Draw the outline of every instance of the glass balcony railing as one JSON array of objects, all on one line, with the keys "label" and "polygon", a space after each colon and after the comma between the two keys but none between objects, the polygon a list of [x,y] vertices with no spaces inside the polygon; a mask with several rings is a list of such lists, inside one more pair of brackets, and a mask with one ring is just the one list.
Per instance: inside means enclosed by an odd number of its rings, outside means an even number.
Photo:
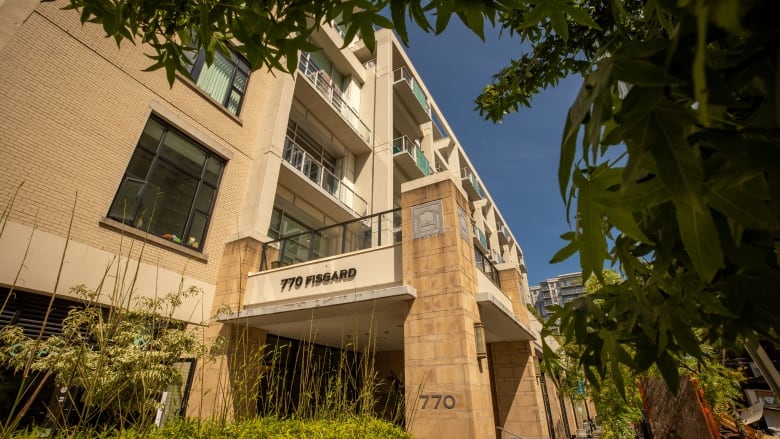
[{"label": "glass balcony railing", "polygon": [[357,112],[343,100],[341,89],[333,85],[327,73],[325,72],[313,61],[302,55],[300,59],[298,69],[303,75],[314,87],[319,93],[330,105],[357,133],[367,143],[370,139],[370,131],[366,124],[361,120]]},{"label": "glass balcony railing", "polygon": [[413,159],[425,176],[431,175],[434,171],[419,145],[418,145],[406,136],[401,136],[393,140],[393,154],[405,152]]},{"label": "glass balcony railing", "polygon": [[482,230],[475,225],[473,228],[474,235],[483,247],[484,249],[488,249],[489,248],[486,236],[483,230]]},{"label": "glass balcony railing", "polygon": [[477,178],[469,168],[465,167],[461,169],[461,178],[464,180],[468,180],[469,182],[480,199],[484,197],[480,184]]},{"label": "glass balcony railing", "polygon": [[403,66],[394,71],[394,82],[405,81],[409,86],[418,102],[425,111],[425,112],[430,114],[430,108],[427,102],[427,99],[421,87],[416,79]]},{"label": "glass balcony railing", "polygon": [[289,137],[286,137],[283,153],[283,159],[291,165],[308,179],[323,189],[350,209],[359,215],[365,215],[367,208],[367,202],[350,188],[343,184],[337,176],[312,157]]},{"label": "glass balcony railing", "polygon": [[319,259],[401,242],[401,209],[395,209],[343,223],[284,237],[270,242],[264,243],[260,266],[260,271]]},{"label": "glass balcony railing", "polygon": [[506,225],[502,224],[499,228],[500,233],[505,237],[506,241],[511,241],[511,236],[508,228]]}]

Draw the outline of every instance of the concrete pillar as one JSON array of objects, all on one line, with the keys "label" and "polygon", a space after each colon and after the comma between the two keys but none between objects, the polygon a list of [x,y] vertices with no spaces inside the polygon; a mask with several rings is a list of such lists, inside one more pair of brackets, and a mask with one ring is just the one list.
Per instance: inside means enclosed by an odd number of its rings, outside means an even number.
[{"label": "concrete pillar", "polygon": [[[393,135],[393,111],[379,111],[374,112],[373,134],[372,179],[371,214],[393,209],[393,171],[394,167],[392,147]],[[376,73],[374,91],[374,108],[379,109],[393,109],[393,54],[392,33],[380,31],[377,35],[376,50]]]},{"label": "concrete pillar", "polygon": [[495,438],[495,431],[487,360],[477,358],[474,323],[481,321],[475,295],[477,286],[472,239],[467,217],[468,205],[466,197],[447,176],[435,175],[404,184],[402,188],[403,241],[403,281],[417,290],[417,298],[411,305],[404,327],[406,415],[407,429],[418,439],[450,437],[465,438]]},{"label": "concrete pillar", "polygon": [[242,200],[242,208],[238,215],[238,238],[250,237],[260,240],[266,240],[271,216],[275,198],[286,134],[295,86],[294,76],[280,73],[274,78],[269,80],[268,92],[264,102],[255,146]]}]

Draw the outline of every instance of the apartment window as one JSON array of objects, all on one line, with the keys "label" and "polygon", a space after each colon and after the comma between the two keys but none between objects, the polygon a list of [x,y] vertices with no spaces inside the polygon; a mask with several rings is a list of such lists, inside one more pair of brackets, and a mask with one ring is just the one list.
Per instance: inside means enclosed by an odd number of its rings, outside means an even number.
[{"label": "apartment window", "polygon": [[199,250],[205,238],[225,161],[157,118],[152,117],[148,121],[129,163],[121,184],[109,211],[109,217],[168,240]]},{"label": "apartment window", "polygon": [[337,167],[337,159],[324,148],[315,141],[302,129],[291,119],[288,123],[287,134],[288,138],[303,149],[315,162],[333,174],[339,174]]},{"label": "apartment window", "polygon": [[239,115],[251,70],[247,61],[232,51],[229,58],[217,50],[212,64],[208,66],[205,61],[205,51],[201,50],[194,60],[191,75],[201,89],[226,108],[231,113],[237,116]]},{"label": "apartment window", "polygon": [[322,81],[325,86],[333,88],[336,93],[340,96],[345,91],[346,76],[336,69],[333,63],[327,57],[323,51],[317,51],[313,52],[302,52],[300,59],[312,69],[318,72]]},{"label": "apartment window", "polygon": [[280,209],[275,207],[272,212],[271,222],[268,233],[269,237],[276,239],[301,233],[310,231],[310,229],[298,221],[292,218]]}]

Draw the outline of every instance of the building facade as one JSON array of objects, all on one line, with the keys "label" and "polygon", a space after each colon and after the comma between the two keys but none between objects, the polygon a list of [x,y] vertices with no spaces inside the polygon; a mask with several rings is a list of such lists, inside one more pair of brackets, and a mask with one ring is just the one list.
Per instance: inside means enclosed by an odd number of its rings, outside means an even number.
[{"label": "building facade", "polygon": [[[416,437],[567,437],[576,427],[570,408],[539,369],[539,323],[525,310],[529,287],[522,250],[459,142],[392,31],[376,31],[376,49],[370,52],[359,39],[345,48],[338,28],[324,25],[312,38],[322,51],[302,54],[295,75],[251,71],[242,57],[219,55],[210,67],[196,54],[190,79],[180,75],[170,88],[162,72],[141,72],[149,64],[142,47],[124,45],[120,50],[94,26],[81,26],[76,12],[59,10],[62,4],[23,0],[0,2],[0,162],[7,166],[0,180],[0,205],[6,207],[0,239],[0,285],[5,296],[14,287],[17,311],[0,322],[17,323],[27,304],[53,293],[66,301],[74,284],[97,288],[124,260],[136,294],[152,296],[189,285],[202,291],[178,308],[176,319],[202,327],[208,336],[244,341],[250,355],[274,340],[307,341],[323,347],[372,346],[379,377],[393,377],[402,384],[406,426]],[[213,416],[219,401],[229,400],[232,414],[251,415],[260,410],[256,400],[240,400],[229,376],[237,353],[228,351],[214,363],[199,362],[185,413],[194,416]]]},{"label": "building facade", "polygon": [[553,305],[563,305],[585,294],[584,285],[580,271],[575,273],[563,274],[539,283],[539,285],[530,287],[530,294],[531,302],[541,317],[545,320],[549,317],[550,313],[549,307]]}]

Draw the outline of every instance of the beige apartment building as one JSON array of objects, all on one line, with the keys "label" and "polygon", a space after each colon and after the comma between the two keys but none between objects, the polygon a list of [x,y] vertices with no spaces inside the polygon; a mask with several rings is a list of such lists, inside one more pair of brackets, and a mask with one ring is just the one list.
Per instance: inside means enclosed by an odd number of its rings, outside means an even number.
[{"label": "beige apartment building", "polygon": [[[302,54],[295,75],[250,70],[242,57],[219,55],[211,67],[195,56],[191,80],[180,75],[170,88],[162,72],[141,72],[149,63],[143,48],[124,44],[120,51],[96,26],[81,27],[77,12],[60,10],[61,3],[7,0],[0,3],[0,161],[6,170],[0,177],[0,207],[8,207],[0,240],[0,292],[4,301],[12,285],[17,292],[0,324],[18,324],[20,315],[34,328],[37,303],[55,293],[66,304],[71,286],[82,284],[94,289],[117,265],[128,261],[138,294],[156,295],[188,285],[203,291],[181,306],[175,318],[231,339],[240,333],[253,349],[288,339],[333,347],[373,345],[379,377],[392,377],[402,384],[408,429],[418,438],[567,438],[581,422],[539,368],[539,325],[526,310],[528,284],[522,250],[458,140],[392,31],[376,31],[376,49],[370,52],[359,39],[345,49],[338,27],[325,26],[312,37],[322,51]],[[185,413],[209,417],[218,398],[235,391],[220,378],[218,363],[197,364],[202,379],[195,380]],[[231,409],[256,414],[256,403],[243,401]]]}]

